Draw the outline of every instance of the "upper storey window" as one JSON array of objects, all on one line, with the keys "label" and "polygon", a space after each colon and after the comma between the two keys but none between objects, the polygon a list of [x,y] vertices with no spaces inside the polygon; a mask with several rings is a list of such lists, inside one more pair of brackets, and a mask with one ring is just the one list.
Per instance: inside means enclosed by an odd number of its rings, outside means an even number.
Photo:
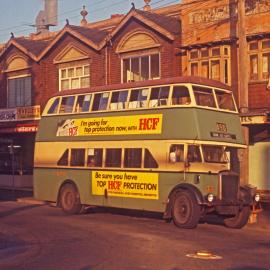
[{"label": "upper storey window", "polygon": [[89,65],[83,65],[81,66],[62,68],[59,69],[59,77],[60,83],[59,81],[60,90],[74,89],[79,88],[85,88],[90,86],[90,74]]},{"label": "upper storey window", "polygon": [[90,86],[90,61],[89,56],[86,52],[75,46],[70,44],[62,50],[56,57],[54,60],[54,64],[56,64],[58,68],[59,86],[59,91],[64,90],[80,88],[86,88]]},{"label": "upper storey window", "polygon": [[268,80],[270,76],[270,39],[264,39],[262,40],[250,41],[248,45],[249,45],[249,60],[250,64],[249,73],[249,77],[251,81],[262,80]]},{"label": "upper storey window", "polygon": [[122,63],[122,82],[126,82],[141,81],[146,80],[157,79],[161,77],[160,70],[160,44],[155,36],[145,32],[141,31],[135,31],[129,35],[124,37],[120,42],[116,50],[116,52],[120,54]]},{"label": "upper storey window", "polygon": [[230,57],[230,46],[217,46],[217,47],[193,49],[188,53],[188,59],[189,61],[188,65],[189,75],[194,76],[200,76],[220,81],[227,84],[231,83]]},{"label": "upper storey window", "polygon": [[123,82],[131,82],[147,80],[152,79],[156,79],[160,78],[160,59],[159,54],[154,54],[150,55],[142,56],[138,57],[124,58],[122,61],[122,72]]},{"label": "upper storey window", "polygon": [[25,77],[11,78],[8,79],[8,104],[7,104],[9,108],[16,107],[30,106],[32,105],[31,96],[31,79],[30,75]]}]

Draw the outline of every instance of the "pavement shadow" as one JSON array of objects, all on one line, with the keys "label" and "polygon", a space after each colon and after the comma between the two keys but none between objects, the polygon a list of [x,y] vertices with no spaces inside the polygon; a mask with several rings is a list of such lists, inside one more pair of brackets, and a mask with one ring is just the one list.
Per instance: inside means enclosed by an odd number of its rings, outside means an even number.
[{"label": "pavement shadow", "polygon": [[18,190],[4,189],[0,189],[0,201],[15,201],[20,198],[28,197],[32,197],[33,196],[33,192],[30,190]]},{"label": "pavement shadow", "polygon": [[29,210],[35,208],[40,207],[45,205],[26,205],[28,206],[23,206],[15,208],[5,211],[1,211],[0,214],[0,218],[16,214],[20,212]]}]

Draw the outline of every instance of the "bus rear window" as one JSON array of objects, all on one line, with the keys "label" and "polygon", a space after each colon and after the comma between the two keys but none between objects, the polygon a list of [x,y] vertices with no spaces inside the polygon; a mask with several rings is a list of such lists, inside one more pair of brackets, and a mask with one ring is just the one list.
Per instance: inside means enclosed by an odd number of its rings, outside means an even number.
[{"label": "bus rear window", "polygon": [[202,148],[204,158],[205,162],[216,163],[227,163],[228,160],[223,146],[217,146],[207,145],[203,145]]},{"label": "bus rear window", "polygon": [[218,107],[221,109],[233,111],[236,111],[236,108],[233,99],[232,93],[225,92],[217,90],[215,90],[215,92],[218,104]]},{"label": "bus rear window", "polygon": [[202,106],[217,108],[216,107],[215,101],[212,89],[203,87],[193,86],[193,90],[196,102],[197,105]]},{"label": "bus rear window", "polygon": [[190,104],[191,101],[189,92],[187,87],[183,86],[175,86],[173,87],[172,100],[172,105],[186,105]]},{"label": "bus rear window", "polygon": [[55,99],[50,107],[47,112],[47,114],[55,114],[57,113],[60,99],[59,97]]}]

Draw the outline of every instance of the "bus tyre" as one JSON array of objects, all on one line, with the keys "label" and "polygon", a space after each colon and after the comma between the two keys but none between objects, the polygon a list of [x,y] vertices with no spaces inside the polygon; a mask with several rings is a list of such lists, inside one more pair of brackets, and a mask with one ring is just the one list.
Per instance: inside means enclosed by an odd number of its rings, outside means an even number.
[{"label": "bus tyre", "polygon": [[191,229],[196,227],[198,223],[200,216],[200,208],[193,193],[189,191],[185,190],[180,190],[175,193],[175,194],[173,198],[172,213],[172,218],[174,222],[175,225],[181,228]]},{"label": "bus tyre", "polygon": [[231,228],[240,229],[246,225],[248,221],[250,214],[251,211],[250,206],[246,206],[241,209],[236,216],[229,218],[224,219],[224,223],[226,227]]},{"label": "bus tyre", "polygon": [[69,184],[65,184],[61,189],[60,194],[60,205],[63,211],[68,214],[78,214],[81,212],[82,206],[80,202],[79,194],[76,188],[73,184],[67,183]]}]

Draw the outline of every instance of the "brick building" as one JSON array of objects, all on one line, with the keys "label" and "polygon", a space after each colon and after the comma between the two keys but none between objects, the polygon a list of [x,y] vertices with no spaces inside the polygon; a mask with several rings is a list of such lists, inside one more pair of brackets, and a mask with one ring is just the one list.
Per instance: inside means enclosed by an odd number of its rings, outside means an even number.
[{"label": "brick building", "polygon": [[[133,8],[125,15],[119,14],[113,15],[110,19],[88,24],[84,18],[79,26],[67,24],[59,33],[34,34],[29,37],[11,38],[0,51],[0,134],[4,150],[12,140],[14,146],[21,146],[15,149],[15,166],[18,179],[27,174],[31,176],[34,138],[40,112],[49,96],[54,93],[61,90],[141,80],[171,77],[182,75],[197,75],[215,79],[231,85],[238,101],[239,96],[238,59],[237,9],[235,0],[205,1],[185,0],[178,4],[154,10],[147,3],[143,11]],[[269,83],[270,67],[270,1],[246,0],[246,21],[249,65],[247,69],[249,76],[248,101],[248,112],[242,116],[243,124],[249,127],[250,139],[249,156],[250,162],[249,181],[263,189],[270,189],[270,173],[269,169],[270,149],[269,125],[270,97]],[[6,161],[2,161],[0,168],[1,175],[10,174],[10,164]],[[8,151],[2,151],[3,160],[7,160],[10,155]]]}]

